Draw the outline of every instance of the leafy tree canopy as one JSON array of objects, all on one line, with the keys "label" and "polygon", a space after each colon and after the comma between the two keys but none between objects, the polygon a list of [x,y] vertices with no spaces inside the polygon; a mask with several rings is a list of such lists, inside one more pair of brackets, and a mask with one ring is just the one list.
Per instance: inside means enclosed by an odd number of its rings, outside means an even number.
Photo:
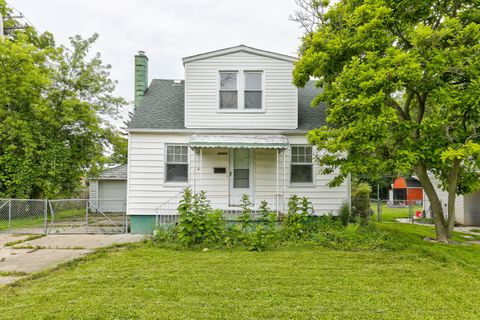
[{"label": "leafy tree canopy", "polygon": [[[302,87],[313,77],[324,90],[311,104],[327,103],[328,107],[328,126],[311,131],[308,136],[311,143],[326,151],[318,160],[324,173],[331,173],[337,168],[341,174],[331,183],[336,186],[349,174],[380,176],[384,172],[413,173],[418,177],[430,199],[434,213],[438,240],[445,241],[450,237],[455,217],[454,206],[455,195],[470,192],[479,186],[480,118],[480,0],[436,0],[341,0],[329,6],[327,1],[308,1],[309,12],[313,14],[315,27],[304,35],[300,49],[300,58],[294,71],[294,83]],[[443,188],[449,192],[448,220],[443,218],[442,208],[432,182],[432,173],[441,183]]]},{"label": "leafy tree canopy", "polygon": [[[73,195],[88,172],[94,176],[105,162],[112,161],[105,154],[106,150],[121,149],[122,139],[117,129],[111,124],[111,120],[118,118],[119,110],[127,104],[124,99],[112,95],[116,84],[110,78],[110,66],[103,64],[99,53],[90,57],[89,52],[98,35],[83,40],[80,36],[71,37],[69,46],[56,45],[53,37],[50,33],[38,34],[33,28],[17,31],[9,31],[0,41],[0,197],[64,197]],[[5,26],[11,25],[16,22],[8,17],[8,10],[4,1],[0,0],[0,9],[6,18]]]}]

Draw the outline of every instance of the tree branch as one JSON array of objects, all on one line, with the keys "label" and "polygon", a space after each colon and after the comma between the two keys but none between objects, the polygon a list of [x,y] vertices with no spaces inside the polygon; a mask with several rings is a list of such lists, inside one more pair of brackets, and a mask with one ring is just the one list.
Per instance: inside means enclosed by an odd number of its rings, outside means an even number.
[{"label": "tree branch", "polygon": [[401,119],[405,121],[410,120],[410,116],[407,114],[405,112],[402,108],[394,99],[389,96],[387,96],[385,100],[385,103],[390,106],[396,109],[397,113]]}]

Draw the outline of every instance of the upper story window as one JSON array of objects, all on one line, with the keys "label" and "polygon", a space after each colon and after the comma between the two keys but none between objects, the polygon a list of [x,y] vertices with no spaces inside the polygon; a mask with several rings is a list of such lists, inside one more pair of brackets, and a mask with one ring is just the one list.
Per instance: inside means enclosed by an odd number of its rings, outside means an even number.
[{"label": "upper story window", "polygon": [[244,76],[245,81],[244,100],[244,105],[245,109],[262,109],[262,72],[257,72],[245,71]]},{"label": "upper story window", "polygon": [[240,70],[236,71],[219,71],[219,110],[228,111],[262,111],[264,107],[263,71],[251,70]]},{"label": "upper story window", "polygon": [[220,102],[219,109],[238,109],[238,95],[237,80],[238,72],[220,72]]},{"label": "upper story window", "polygon": [[313,183],[313,172],[312,151],[312,147],[304,145],[300,145],[296,146],[291,146],[291,183]]}]

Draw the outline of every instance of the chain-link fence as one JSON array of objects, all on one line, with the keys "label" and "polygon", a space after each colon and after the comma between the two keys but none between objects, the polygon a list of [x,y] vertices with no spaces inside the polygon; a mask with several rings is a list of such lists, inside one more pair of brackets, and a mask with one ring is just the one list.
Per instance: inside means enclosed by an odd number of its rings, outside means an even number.
[{"label": "chain-link fence", "polygon": [[372,219],[376,221],[383,222],[393,221],[412,222],[418,221],[419,222],[429,222],[431,219],[430,209],[427,202],[414,200],[400,201],[381,200],[371,199],[371,205]]},{"label": "chain-link fence", "polygon": [[126,233],[128,230],[128,222],[126,212],[126,204],[124,200],[109,200],[97,199],[93,200],[83,199],[36,200],[28,199],[0,199],[0,233],[37,234],[93,233]]}]

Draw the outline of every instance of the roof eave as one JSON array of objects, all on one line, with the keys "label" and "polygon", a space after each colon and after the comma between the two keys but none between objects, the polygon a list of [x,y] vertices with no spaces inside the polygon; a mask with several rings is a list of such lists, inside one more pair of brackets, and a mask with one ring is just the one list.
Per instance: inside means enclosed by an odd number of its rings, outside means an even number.
[{"label": "roof eave", "polygon": [[183,65],[190,62],[206,59],[242,51],[258,55],[272,58],[285,61],[295,63],[293,62],[299,61],[297,57],[290,56],[273,52],[263,50],[250,47],[243,45],[231,47],[199,54],[186,57],[182,58]]}]

